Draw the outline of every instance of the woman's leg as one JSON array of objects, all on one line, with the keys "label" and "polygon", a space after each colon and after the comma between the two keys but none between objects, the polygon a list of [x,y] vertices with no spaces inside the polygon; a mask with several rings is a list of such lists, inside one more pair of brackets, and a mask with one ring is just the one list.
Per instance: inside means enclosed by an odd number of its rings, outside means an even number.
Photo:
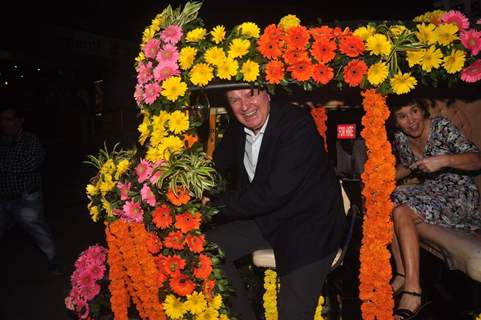
[{"label": "woman's leg", "polygon": [[396,269],[396,274],[391,284],[394,293],[395,292],[399,290],[399,289],[403,287],[405,280],[405,276],[404,278],[405,273],[404,264],[402,260],[401,251],[399,244],[399,242],[397,238],[396,231],[394,231],[393,234],[393,240],[391,246],[391,251],[393,256]]},{"label": "woman's leg", "polygon": [[[402,206],[394,208],[393,215],[394,226],[401,252],[402,260],[404,263],[405,279],[404,290],[407,291],[420,293],[421,291],[419,276],[419,240],[416,225],[421,221],[417,214],[413,210],[403,204]],[[401,298],[398,308],[403,309],[416,310],[421,303],[420,297],[404,294]]]}]

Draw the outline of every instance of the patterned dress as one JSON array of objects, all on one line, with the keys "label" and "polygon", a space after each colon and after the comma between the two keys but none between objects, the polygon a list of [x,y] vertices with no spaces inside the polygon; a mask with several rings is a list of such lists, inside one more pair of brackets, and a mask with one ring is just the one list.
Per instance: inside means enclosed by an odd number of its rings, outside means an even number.
[{"label": "patterned dress", "polygon": [[[467,172],[463,172],[450,168],[446,168],[436,172],[419,175],[422,183],[412,186],[400,186],[393,192],[392,196],[395,206],[405,204],[414,210],[421,218],[426,223],[467,230],[473,230],[481,228],[481,215],[479,209],[479,193],[472,176]],[[449,154],[457,154],[469,152],[479,152],[478,147],[471,142],[448,120],[442,117],[434,117],[432,122],[430,135],[424,149],[424,157]],[[400,163],[407,167],[418,160],[410,148],[407,136],[400,132],[395,135],[395,149]]]}]

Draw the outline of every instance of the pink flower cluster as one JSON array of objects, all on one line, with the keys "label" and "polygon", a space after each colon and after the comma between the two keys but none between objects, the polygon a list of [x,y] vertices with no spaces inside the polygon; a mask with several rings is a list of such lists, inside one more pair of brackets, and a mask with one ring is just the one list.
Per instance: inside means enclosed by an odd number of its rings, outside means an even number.
[{"label": "pink flower cluster", "polygon": [[137,65],[137,84],[135,90],[134,97],[138,105],[143,103],[150,104],[154,103],[159,96],[161,91],[161,82],[170,77],[175,76],[180,74],[178,62],[179,52],[176,45],[181,39],[183,34],[180,26],[172,25],[162,31],[159,39],[152,38],[144,46],[143,52],[146,59]]},{"label": "pink flower cluster", "polygon": [[71,282],[72,288],[69,295],[65,300],[65,304],[68,309],[76,312],[81,319],[88,319],[90,311],[89,302],[99,294],[101,287],[97,282],[103,278],[105,274],[106,266],[105,267],[106,259],[107,249],[99,245],[94,245],[83,251],[75,263],[75,270],[71,277]]}]

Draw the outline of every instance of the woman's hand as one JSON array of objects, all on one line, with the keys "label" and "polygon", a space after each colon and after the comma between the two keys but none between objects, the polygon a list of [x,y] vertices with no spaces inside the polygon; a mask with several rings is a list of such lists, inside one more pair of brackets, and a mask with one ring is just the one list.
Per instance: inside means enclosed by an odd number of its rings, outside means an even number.
[{"label": "woman's hand", "polygon": [[449,155],[437,155],[439,156],[428,157],[417,161],[410,165],[409,168],[410,169],[414,171],[417,170],[427,173],[430,173],[438,171],[443,168],[448,166],[448,164],[449,158],[448,160]]}]

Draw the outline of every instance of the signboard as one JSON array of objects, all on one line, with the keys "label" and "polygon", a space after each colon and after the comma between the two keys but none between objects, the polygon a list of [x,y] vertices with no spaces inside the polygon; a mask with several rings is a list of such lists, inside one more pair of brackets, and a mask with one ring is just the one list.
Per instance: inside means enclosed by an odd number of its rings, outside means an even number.
[{"label": "signboard", "polygon": [[356,124],[338,124],[337,127],[337,139],[355,139],[356,137]]}]

